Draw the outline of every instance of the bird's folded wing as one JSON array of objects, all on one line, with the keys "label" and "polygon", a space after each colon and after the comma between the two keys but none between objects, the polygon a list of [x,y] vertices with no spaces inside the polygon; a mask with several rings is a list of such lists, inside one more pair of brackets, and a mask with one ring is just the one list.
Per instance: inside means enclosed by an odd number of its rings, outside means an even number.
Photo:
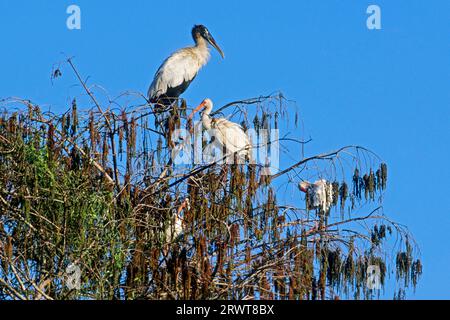
[{"label": "bird's folded wing", "polygon": [[194,79],[198,73],[199,67],[198,62],[193,55],[188,52],[180,50],[172,55],[167,59],[164,62],[158,70],[148,91],[148,97],[158,97],[166,93],[169,88],[175,88],[181,86],[184,82],[188,82]]},{"label": "bird's folded wing", "polygon": [[214,129],[218,130],[223,138],[224,141],[220,141],[223,143],[234,152],[241,150],[250,145],[250,141],[247,135],[244,130],[239,124],[235,123],[223,118],[219,119],[216,119],[214,125]]}]

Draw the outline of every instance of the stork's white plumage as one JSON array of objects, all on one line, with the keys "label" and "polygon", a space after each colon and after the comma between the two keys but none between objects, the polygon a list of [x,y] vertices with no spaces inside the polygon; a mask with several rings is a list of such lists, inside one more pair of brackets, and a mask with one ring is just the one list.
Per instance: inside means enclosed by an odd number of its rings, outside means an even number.
[{"label": "stork's white plumage", "polygon": [[210,114],[213,108],[213,102],[209,99],[205,99],[192,113],[188,118],[192,119],[195,113],[203,109],[202,116],[202,123],[206,130],[210,131],[210,134],[215,137],[222,146],[224,146],[228,155],[233,156],[236,152],[239,158],[244,159],[246,155],[252,164],[252,145],[249,137],[241,126],[224,118],[212,118]]},{"label": "stork's white plumage", "polygon": [[148,97],[150,102],[165,105],[169,105],[179,97],[188,87],[195,78],[202,67],[207,64],[210,57],[208,43],[217,49],[223,58],[224,54],[206,27],[202,25],[196,25],[191,32],[195,42],[195,46],[184,48],[177,51],[165,60],[156,73],[152,83],[148,91]]},{"label": "stork's white plumage", "polygon": [[312,184],[306,181],[301,182],[299,186],[301,191],[306,193],[307,195],[310,208],[317,209],[322,209],[323,212],[327,212],[330,208],[332,204],[333,200],[333,191],[332,184],[325,180],[322,179],[317,181]]}]

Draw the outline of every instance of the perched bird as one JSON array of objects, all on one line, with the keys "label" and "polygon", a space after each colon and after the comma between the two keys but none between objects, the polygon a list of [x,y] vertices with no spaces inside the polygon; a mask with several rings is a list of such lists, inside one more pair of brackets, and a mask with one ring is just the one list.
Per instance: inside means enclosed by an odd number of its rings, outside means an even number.
[{"label": "perched bird", "polygon": [[320,209],[324,212],[327,212],[330,208],[333,202],[333,191],[332,184],[325,180],[323,179],[317,181],[312,184],[308,181],[304,181],[299,184],[299,189],[303,192],[307,194],[308,200],[309,209]]},{"label": "perched bird", "polygon": [[183,218],[181,218],[181,212],[185,209],[190,210],[190,202],[188,198],[185,199],[185,200],[174,214],[165,232],[166,240],[167,242],[171,242],[176,240],[184,231],[183,224]]},{"label": "perched bird", "polygon": [[241,126],[224,118],[212,118],[210,115],[213,108],[213,103],[210,99],[206,99],[190,114],[189,119],[192,119],[196,113],[203,109],[202,116],[202,124],[206,130],[210,131],[210,135],[217,139],[220,145],[224,147],[229,155],[233,157],[236,152],[238,157],[245,160],[246,155],[252,164],[252,145],[249,137]]},{"label": "perched bird", "polygon": [[220,54],[224,59],[224,54],[206,27],[202,25],[196,25],[192,30],[192,36],[195,42],[195,46],[184,48],[177,51],[167,58],[157,71],[148,92],[148,98],[150,102],[166,106],[170,106],[184,92],[195,78],[202,67],[207,64],[210,57],[208,43],[212,45]]}]

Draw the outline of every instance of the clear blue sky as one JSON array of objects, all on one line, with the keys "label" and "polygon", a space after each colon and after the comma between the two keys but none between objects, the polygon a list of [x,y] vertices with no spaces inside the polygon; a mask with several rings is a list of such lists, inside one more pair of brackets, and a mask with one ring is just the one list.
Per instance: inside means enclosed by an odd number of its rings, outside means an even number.
[{"label": "clear blue sky", "polygon": [[[421,247],[424,273],[415,295],[409,294],[409,298],[450,298],[450,251],[448,247],[450,226],[450,203],[449,199],[450,119],[450,2],[445,0],[347,1],[330,0],[314,1],[169,1],[118,1],[48,1],[0,0],[0,97],[17,96],[29,98],[58,112],[67,109],[69,96],[78,90],[70,86],[76,81],[50,83],[50,75],[53,64],[65,58],[63,54],[76,56],[76,63],[83,73],[115,95],[127,89],[145,92],[156,69],[167,55],[178,48],[191,43],[190,28],[197,23],[205,24],[225,51],[226,59],[222,61],[214,51],[210,64],[202,72],[185,96],[193,105],[209,95],[219,105],[236,99],[247,98],[280,90],[289,98],[297,101],[307,130],[314,139],[308,152],[327,151],[346,144],[362,144],[377,152],[390,166],[389,187],[384,204],[386,214],[409,227]],[[366,8],[371,4],[380,5],[382,12],[382,31],[369,31],[366,27]],[[66,7],[74,3],[82,9],[82,31],[69,31],[66,27]]]}]

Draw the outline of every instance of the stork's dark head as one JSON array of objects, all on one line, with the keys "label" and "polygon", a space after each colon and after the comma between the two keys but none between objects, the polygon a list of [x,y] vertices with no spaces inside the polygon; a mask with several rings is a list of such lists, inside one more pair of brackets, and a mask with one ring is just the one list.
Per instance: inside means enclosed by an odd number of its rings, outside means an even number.
[{"label": "stork's dark head", "polygon": [[224,54],[223,52],[214,39],[207,28],[203,25],[195,25],[193,29],[192,30],[192,35],[195,41],[197,42],[199,38],[200,37],[204,39],[209,43],[219,52],[222,57],[223,58],[224,58]]}]

